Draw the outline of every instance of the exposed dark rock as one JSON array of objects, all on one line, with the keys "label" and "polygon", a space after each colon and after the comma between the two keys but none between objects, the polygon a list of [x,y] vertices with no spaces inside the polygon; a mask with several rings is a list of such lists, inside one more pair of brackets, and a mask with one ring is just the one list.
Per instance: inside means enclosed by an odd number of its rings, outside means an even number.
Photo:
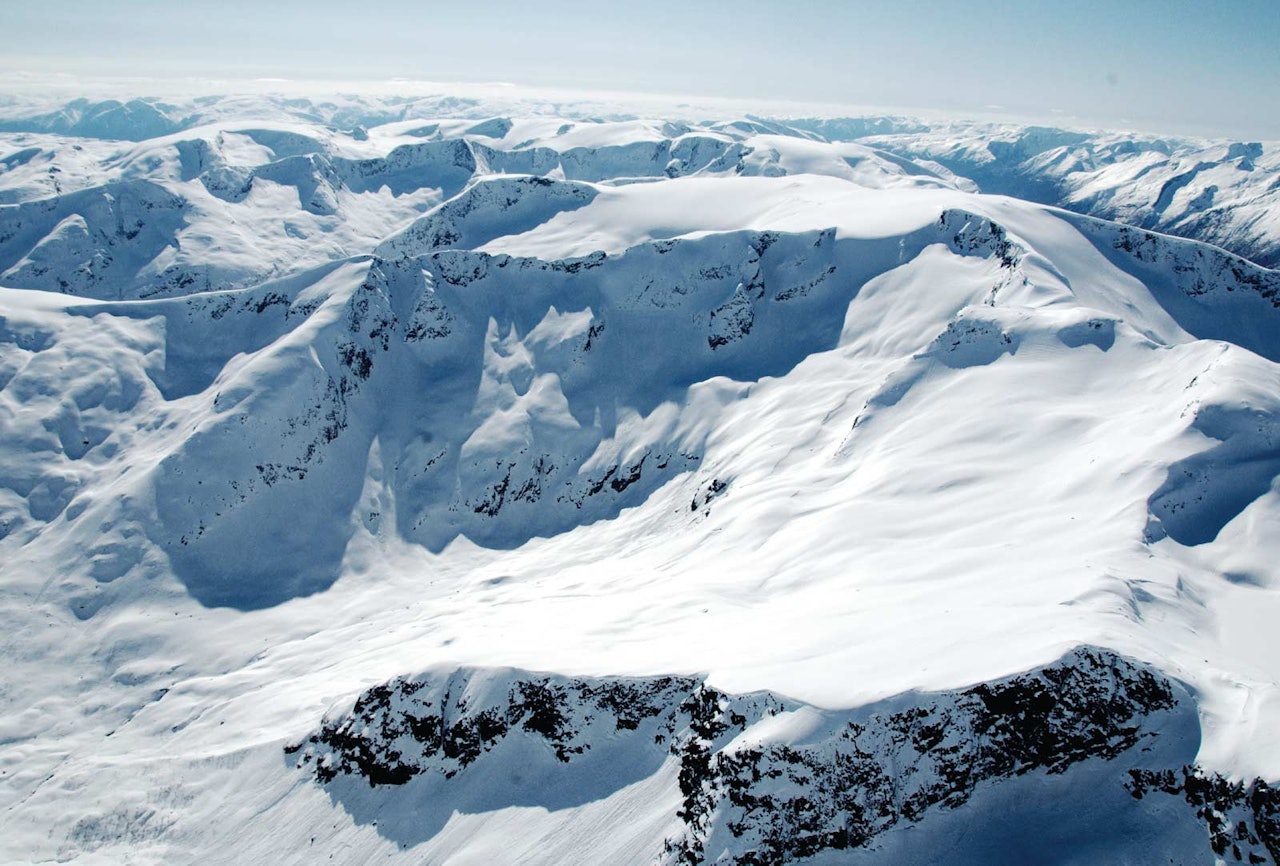
[{"label": "exposed dark rock", "polygon": [[[690,677],[579,679],[512,673],[457,672],[446,681],[399,679],[364,692],[349,713],[325,723],[313,736],[285,750],[325,785],[344,775],[363,779],[371,786],[398,786],[425,772],[453,778],[511,736],[545,742],[559,763],[570,764],[603,743],[635,738],[633,747],[675,759],[680,804],[673,818],[683,829],[668,838],[657,858],[674,863],[702,863],[714,845],[718,862],[755,865],[792,863],[825,851],[863,847],[899,824],[919,822],[934,810],[961,808],[979,788],[1031,773],[1059,775],[1085,760],[1115,761],[1160,733],[1149,720],[1178,704],[1174,686],[1151,669],[1102,650],[1079,649],[1045,668],[963,690],[894,700],[882,711],[823,712],[819,729],[800,743],[735,738],[763,719],[804,707],[771,694],[730,695]],[[1136,799],[1158,792],[1184,796],[1208,824],[1213,851],[1245,858],[1273,857],[1280,824],[1280,794],[1260,781],[1246,787],[1188,769],[1181,775],[1134,769],[1129,789]]]},{"label": "exposed dark rock", "polygon": [[1198,766],[1188,765],[1177,771],[1130,770],[1131,782],[1126,786],[1136,800],[1155,794],[1164,794],[1183,798],[1205,824],[1210,846],[1216,855],[1253,864],[1280,863],[1280,791],[1259,778],[1247,783],[1230,780],[1216,773],[1208,773]]}]

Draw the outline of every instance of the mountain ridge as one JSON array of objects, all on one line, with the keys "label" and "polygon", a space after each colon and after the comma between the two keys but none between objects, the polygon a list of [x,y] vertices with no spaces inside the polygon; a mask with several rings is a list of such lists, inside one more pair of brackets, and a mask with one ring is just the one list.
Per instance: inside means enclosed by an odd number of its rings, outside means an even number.
[{"label": "mountain ridge", "polygon": [[[778,124],[406,117],[356,132],[251,118],[121,146],[84,139],[47,150],[88,185],[50,198],[32,179],[41,154],[6,160],[0,192],[24,200],[0,207],[0,551],[6,675],[0,695],[0,800],[7,858],[306,859],[317,849],[344,859],[510,861],[506,839],[538,839],[520,858],[555,863],[607,849],[640,861],[929,862],[974,820],[992,832],[966,849],[973,862],[1053,856],[1034,836],[1075,840],[1061,859],[1133,857],[1152,844],[1187,863],[1274,856],[1268,780],[1280,778],[1280,672],[1264,638],[1275,595],[1280,380],[1276,273],[1211,245],[990,193],[927,159],[785,133]],[[815,720],[925,712],[1067,670],[1113,689],[1113,669],[1170,683],[1177,719],[1152,703],[1151,731],[1181,745],[1124,765],[1141,744],[1049,774],[1055,755],[965,801],[925,807],[858,837],[851,761],[893,761],[883,736],[862,758],[819,743]],[[362,710],[411,702],[405,673],[430,670],[428,695],[461,669],[461,680],[498,683],[473,709],[505,731],[464,773],[423,802],[413,781],[371,789],[359,768],[403,777],[410,741],[360,734]],[[625,747],[593,690],[662,676],[692,678],[660,701],[659,716],[714,690],[707,719],[689,710],[687,742]],[[593,695],[556,710],[592,729],[591,742],[543,736],[557,714],[526,702],[516,684],[568,687],[575,678]],[[768,692],[791,707],[793,728],[743,710],[744,726],[698,734],[745,695]],[[1052,829],[1055,797],[1101,821],[1086,792],[1103,783],[1124,821]],[[483,785],[522,771],[545,773],[547,801],[498,802]],[[593,750],[622,761],[557,783]],[[768,748],[727,747],[751,718]],[[957,736],[958,748],[982,751],[984,734]],[[349,777],[315,778],[325,756]],[[1090,709],[1095,722],[1147,725]],[[1035,813],[1022,835],[1007,816]]]}]

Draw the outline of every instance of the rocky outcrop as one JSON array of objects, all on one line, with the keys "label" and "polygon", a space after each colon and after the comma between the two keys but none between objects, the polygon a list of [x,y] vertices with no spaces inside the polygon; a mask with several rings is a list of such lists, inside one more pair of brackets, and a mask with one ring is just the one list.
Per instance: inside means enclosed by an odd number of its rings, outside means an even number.
[{"label": "rocky outcrop", "polygon": [[1248,781],[1232,780],[1194,765],[1188,765],[1176,770],[1151,771],[1131,770],[1127,788],[1135,799],[1140,800],[1168,795],[1182,800],[1205,825],[1211,849],[1217,857],[1251,864],[1280,863],[1280,790],[1259,779]]},{"label": "rocky outcrop", "polygon": [[[327,720],[308,738],[285,749],[293,762],[325,787],[356,779],[374,788],[405,786],[420,777],[441,778],[436,795],[448,798],[451,783],[483,784],[520,742],[542,748],[518,754],[540,754],[572,785],[572,766],[601,749],[615,761],[665,766],[679,795],[669,834],[655,858],[670,863],[784,864],[829,851],[875,848],[878,839],[901,825],[919,824],[935,813],[963,810],[974,796],[1015,778],[1064,775],[1083,762],[1116,764],[1134,799],[1162,792],[1187,797],[1211,828],[1205,843],[1220,855],[1234,845],[1253,856],[1274,843],[1278,801],[1266,783],[1234,786],[1190,768],[1181,774],[1150,769],[1138,754],[1159,754],[1158,740],[1170,734],[1169,715],[1191,705],[1184,689],[1152,669],[1106,651],[1082,648],[1041,669],[953,692],[908,695],[855,711],[823,711],[771,693],[729,694],[696,677],[574,678],[509,671],[470,670],[397,679],[364,692],[351,709]],[[1222,816],[1252,809],[1245,825]],[[339,803],[355,789],[331,788]],[[788,722],[804,718],[797,737]]]}]

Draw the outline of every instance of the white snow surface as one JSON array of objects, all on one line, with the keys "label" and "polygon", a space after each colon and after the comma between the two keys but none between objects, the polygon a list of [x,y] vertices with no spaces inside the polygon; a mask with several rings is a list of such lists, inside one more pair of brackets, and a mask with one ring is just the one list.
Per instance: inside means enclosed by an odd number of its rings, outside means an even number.
[{"label": "white snow surface", "polygon": [[974,180],[984,191],[1006,193],[1128,223],[1218,244],[1273,268],[1280,264],[1280,186],[1275,183],[1280,166],[1280,152],[1274,142],[1235,142],[1099,132],[1094,133],[1007,124],[938,124],[928,130],[860,138],[865,145],[885,149],[915,160],[940,162],[951,170]]},{"label": "white snow surface", "polygon": [[[86,862],[629,862],[662,838],[679,797],[668,765],[612,797],[558,809],[523,806],[448,815],[427,849],[404,848],[357,821],[281,755],[365,688],[403,674],[489,666],[572,675],[703,674],[728,693],[768,690],[824,709],[854,708],[913,690],[951,690],[1046,664],[1080,643],[1115,649],[1185,682],[1199,709],[1201,765],[1237,778],[1280,779],[1280,657],[1269,634],[1280,611],[1280,324],[1275,274],[1207,244],[1118,226],[1009,196],[982,194],[926,135],[890,159],[887,139],[835,142],[741,125],[551,117],[394,119],[358,135],[284,115],[199,124],[135,142],[31,131],[0,133],[0,594],[0,860]],[[1148,196],[1126,161],[1066,174],[1073,202],[1107,196],[1114,217],[1133,218]],[[1278,238],[1271,199],[1248,199],[1258,237]],[[804,736],[804,715],[773,719],[761,737]],[[1200,170],[1223,196],[1245,168]],[[1192,220],[1189,181],[1167,203]],[[1233,156],[1275,170],[1273,149]]]}]

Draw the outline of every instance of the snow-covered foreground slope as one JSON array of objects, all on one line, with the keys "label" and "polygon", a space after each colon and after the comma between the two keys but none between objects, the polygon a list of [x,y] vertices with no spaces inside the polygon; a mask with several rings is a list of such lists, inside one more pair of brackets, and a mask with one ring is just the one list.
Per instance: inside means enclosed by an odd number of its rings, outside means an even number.
[{"label": "snow-covered foreground slope", "polygon": [[314,124],[252,119],[126,143],[42,137],[39,158],[66,167],[53,194],[36,175],[0,174],[12,204],[0,210],[0,608],[6,671],[0,682],[0,853],[13,862],[840,862],[1274,862],[1280,849],[1280,659],[1269,642],[1280,556],[1280,275],[1208,245],[981,193],[942,167],[742,124],[408,119],[352,135]]}]

